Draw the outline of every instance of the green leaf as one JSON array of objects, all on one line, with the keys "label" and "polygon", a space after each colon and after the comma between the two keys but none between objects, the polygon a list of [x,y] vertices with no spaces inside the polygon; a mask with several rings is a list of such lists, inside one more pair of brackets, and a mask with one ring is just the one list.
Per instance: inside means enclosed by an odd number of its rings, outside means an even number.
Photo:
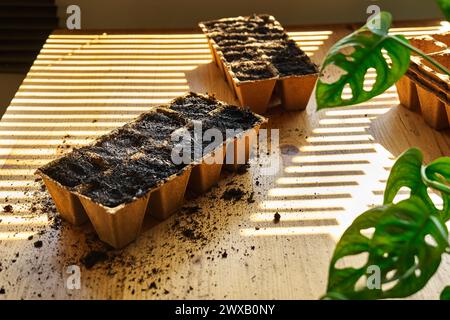
[{"label": "green leaf", "polygon": [[422,180],[421,173],[422,164],[423,160],[423,156],[420,150],[416,148],[411,148],[403,153],[396,161],[392,168],[386,185],[384,196],[384,204],[391,204],[401,188],[406,187],[410,189],[411,194],[419,197],[433,209],[434,205],[427,192],[427,187]]},{"label": "green leaf", "polygon": [[424,181],[427,185],[445,193],[450,194],[450,186],[449,188],[450,180],[450,157],[441,157],[423,168],[422,173],[422,177]]},{"label": "green leaf", "polygon": [[440,6],[441,10],[448,21],[449,19],[450,21],[450,0],[436,0],[437,4]]},{"label": "green leaf", "polygon": [[450,220],[450,157],[442,157],[423,167],[421,171],[421,176],[424,184],[436,190],[440,191],[441,196],[443,200],[443,208],[440,212],[444,221]]},{"label": "green leaf", "polygon": [[379,12],[381,13],[377,15],[369,20],[365,26],[372,32],[381,36],[386,36],[388,33],[392,23],[392,15],[388,12]]},{"label": "green leaf", "polygon": [[450,300],[450,286],[446,286],[443,290],[440,295],[440,300]]},{"label": "green leaf", "polygon": [[[316,86],[316,97],[318,109],[362,103],[382,93],[398,81],[408,68],[410,59],[410,50],[401,44],[408,41],[403,37],[387,35],[393,17],[387,12],[381,12],[360,29],[337,42],[330,50],[322,65],[321,74]],[[364,81],[366,73],[372,68],[376,70],[377,74],[375,83],[370,91],[364,90]],[[343,99],[342,94],[346,86],[350,86],[352,93],[350,99]],[[390,66],[383,55],[382,49],[386,50],[392,62]],[[380,25],[375,26],[378,20]]]},{"label": "green leaf", "polygon": [[[409,188],[412,196],[420,197],[427,206],[430,211],[437,215],[440,215],[444,222],[450,219],[450,195],[444,191],[450,188],[442,182],[442,176],[446,176],[450,182],[450,158],[440,158],[427,166],[422,166],[423,156],[421,151],[415,148],[411,148],[403,153],[397,160],[393,166],[385,188],[384,199],[384,204],[389,204],[393,202],[395,197],[401,188],[405,187]],[[428,187],[441,191],[440,195],[443,201],[443,207],[441,211],[436,207],[428,193]]]},{"label": "green leaf", "polygon": [[[398,203],[372,209],[360,215],[346,231],[337,245],[331,261],[326,298],[343,297],[350,299],[377,299],[406,297],[422,289],[436,271],[441,261],[441,256],[448,246],[447,238],[448,232],[444,222],[430,211],[425,203],[419,197],[414,196]],[[347,267],[339,269],[336,265],[340,259],[365,252],[369,256],[363,267]],[[378,267],[380,271],[380,287],[370,289],[366,284],[361,287],[356,286],[360,278],[370,276],[369,269],[372,265]],[[374,228],[373,236],[367,236],[363,234],[363,229]]]}]

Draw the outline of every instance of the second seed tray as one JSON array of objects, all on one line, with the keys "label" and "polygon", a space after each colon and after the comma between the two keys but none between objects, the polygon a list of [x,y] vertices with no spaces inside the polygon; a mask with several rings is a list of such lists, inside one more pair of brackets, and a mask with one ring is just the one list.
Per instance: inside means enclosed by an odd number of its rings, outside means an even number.
[{"label": "second seed tray", "polygon": [[260,114],[265,113],[272,101],[278,99],[286,110],[302,110],[306,108],[318,76],[318,68],[287,34],[281,25],[273,16],[261,14],[244,17],[225,18],[217,20],[202,22],[199,25],[208,38],[209,45],[216,63],[230,87],[238,98],[242,106],[248,106],[253,111]]}]

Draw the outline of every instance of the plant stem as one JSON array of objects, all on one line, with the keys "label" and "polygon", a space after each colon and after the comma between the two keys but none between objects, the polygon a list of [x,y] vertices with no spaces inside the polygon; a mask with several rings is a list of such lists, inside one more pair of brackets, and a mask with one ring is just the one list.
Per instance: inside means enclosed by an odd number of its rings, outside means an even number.
[{"label": "plant stem", "polygon": [[450,76],[450,71],[445,67],[439,63],[417,48],[395,36],[389,35],[387,36],[392,39],[393,39],[405,47],[409,49],[422,57],[434,66],[447,75]]}]

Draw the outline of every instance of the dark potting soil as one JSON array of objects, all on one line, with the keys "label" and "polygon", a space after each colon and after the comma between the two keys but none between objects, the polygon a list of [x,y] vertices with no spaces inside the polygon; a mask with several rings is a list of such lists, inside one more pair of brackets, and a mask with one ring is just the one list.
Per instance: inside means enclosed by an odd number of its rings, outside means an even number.
[{"label": "dark potting soil", "polygon": [[241,45],[238,45],[227,48],[227,50],[223,50],[222,52],[226,61],[230,63],[236,62],[240,62],[242,63],[246,61],[257,61],[261,55],[261,51],[253,48],[243,47],[243,49]]},{"label": "dark potting soil", "polygon": [[285,43],[281,44],[275,44],[267,49],[263,49],[264,53],[268,56],[273,66],[277,69],[280,76],[298,75],[313,74],[318,72],[317,66],[313,64],[307,55],[298,47],[294,41],[289,40]]},{"label": "dark potting soil", "polygon": [[219,107],[220,103],[216,99],[212,97],[206,97],[198,95],[191,93],[186,97],[182,97],[175,99],[170,108],[180,113],[184,117],[190,120],[201,120],[210,112]]},{"label": "dark potting soil", "polygon": [[109,207],[114,207],[122,203],[130,202],[135,197],[143,196],[147,191],[161,181],[178,172],[185,166],[184,164],[176,165],[171,161],[171,147],[167,145],[156,144],[151,140],[143,141],[140,148],[136,150],[136,144],[130,144],[127,148],[124,143],[125,140],[120,139],[120,144],[104,143],[100,146],[84,147],[74,151],[53,165],[41,171],[62,184],[91,198],[95,201]]},{"label": "dark potting soil", "polygon": [[231,18],[224,20],[209,21],[204,23],[207,28],[212,32],[216,31],[221,31],[226,30],[230,32],[234,30],[241,32],[245,30],[254,30],[260,27],[275,27],[274,21],[271,19],[270,15],[264,14],[257,15],[252,15],[248,17],[241,17]]},{"label": "dark potting soil", "polygon": [[223,194],[221,198],[227,201],[238,201],[242,199],[245,194],[245,193],[242,189],[238,188],[229,188],[231,189],[227,189]]},{"label": "dark potting soil", "polygon": [[309,58],[304,51],[299,48],[295,42],[289,39],[286,33],[279,23],[272,19],[267,15],[254,15],[247,17],[242,17],[212,21],[204,23],[208,31],[208,36],[216,42],[237,78],[242,81],[266,79],[276,76],[284,76],[313,74],[318,72],[318,68]]},{"label": "dark potting soil", "polygon": [[236,61],[231,64],[231,68],[234,73],[238,79],[242,81],[246,81],[264,79],[272,78],[277,76],[277,70],[269,63],[263,60],[257,61]]},{"label": "dark potting soil", "polygon": [[259,120],[259,119],[254,113],[249,110],[236,107],[227,107],[211,115],[211,117],[205,121],[207,127],[211,127],[218,128],[222,133],[226,133],[226,129],[232,129],[234,130],[241,129],[244,131],[249,129],[253,127]]},{"label": "dark potting soil", "polygon": [[97,263],[105,261],[109,258],[107,253],[103,251],[91,251],[85,256],[81,259],[81,261],[86,268],[90,269],[96,265]]},{"label": "dark potting soil", "polygon": [[274,214],[274,218],[273,221],[275,224],[279,223],[281,219],[281,215],[277,212]]},{"label": "dark potting soil", "polygon": [[[192,150],[191,158],[196,160],[209,153],[221,145],[226,140],[236,136],[240,133],[250,129],[260,120],[250,110],[229,106],[217,110],[210,114],[202,122],[202,130],[201,135],[195,135],[195,128],[193,127],[188,129],[190,136],[195,138],[192,140],[194,146],[199,147],[201,146],[201,152],[195,152],[195,149]],[[211,140],[206,139],[204,132],[210,129],[217,129],[220,133],[220,137],[211,137]]]},{"label": "dark potting soil", "polygon": [[[204,130],[211,128],[219,129],[225,140],[226,136],[226,129],[238,129],[247,130],[254,126],[259,119],[249,111],[231,106],[226,106],[220,103],[212,97],[203,97],[192,93],[181,99],[177,99],[171,106],[172,111],[162,108],[143,114],[133,121],[99,138],[94,144],[76,150],[40,169],[46,175],[72,190],[78,192],[107,207],[115,207],[123,203],[127,203],[138,197],[143,196],[150,190],[169,177],[175,174],[180,174],[187,164],[175,164],[172,160],[173,143],[171,137],[173,132],[182,128],[193,128],[192,120],[202,120]],[[204,145],[211,144],[206,141]],[[219,145],[219,140],[215,146]]]},{"label": "dark potting soil", "polygon": [[36,241],[35,241],[33,245],[34,245],[35,248],[41,248],[43,246],[43,242],[40,240]]},{"label": "dark potting soil", "polygon": [[167,139],[167,136],[177,129],[183,126],[187,123],[187,120],[180,115],[175,113],[163,112],[161,110],[155,113],[146,113],[140,116],[130,127],[138,132],[147,138],[151,138],[159,141]]},{"label": "dark potting soil", "polygon": [[133,198],[145,195],[149,189],[155,187],[158,183],[176,173],[186,166],[185,164],[175,165],[171,159],[171,148],[156,145],[152,146],[147,145],[143,152],[134,154],[126,161],[121,165],[110,170],[104,171],[100,174],[89,179],[86,179],[84,184],[79,187],[79,191],[83,194],[109,207],[113,207],[125,202],[130,202]]}]

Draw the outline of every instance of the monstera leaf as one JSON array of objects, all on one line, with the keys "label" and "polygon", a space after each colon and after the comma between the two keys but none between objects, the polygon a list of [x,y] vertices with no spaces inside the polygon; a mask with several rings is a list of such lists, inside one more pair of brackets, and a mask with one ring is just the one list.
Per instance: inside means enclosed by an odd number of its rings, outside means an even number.
[{"label": "monstera leaf", "polygon": [[[339,41],[332,47],[322,65],[319,79],[316,88],[316,97],[318,109],[348,105],[364,102],[382,93],[395,84],[408,69],[410,60],[410,50],[403,44],[408,42],[403,36],[392,36],[388,34],[392,19],[391,13],[382,12],[370,20],[365,26]],[[371,89],[367,91],[363,88],[366,75],[371,69],[376,69],[376,80]],[[351,93],[347,99],[343,94],[346,87],[351,89]],[[390,63],[384,53],[391,59]]]},{"label": "monstera leaf", "polygon": [[450,286],[448,286],[444,288],[440,295],[440,300],[450,300]]},{"label": "monstera leaf", "polygon": [[[448,246],[447,238],[448,234],[447,228],[439,216],[433,214],[419,197],[413,196],[408,199],[398,203],[372,209],[358,217],[345,232],[337,245],[330,265],[328,285],[326,297],[333,299],[377,299],[406,297],[422,289],[436,271],[441,261],[441,256]],[[366,253],[368,257],[364,265],[358,268],[354,267],[338,268],[337,264],[340,259],[356,255]],[[358,287],[359,281],[368,277],[374,268],[379,270],[379,287],[368,286],[364,281],[362,286]],[[371,228],[375,230],[372,236],[365,235],[364,231]]]},{"label": "monstera leaf", "polygon": [[384,194],[384,204],[389,204],[393,202],[395,197],[403,186],[410,189],[411,194],[420,197],[430,208],[434,208],[434,204],[428,194],[427,187],[422,180],[421,173],[423,158],[421,151],[416,148],[411,148],[403,153],[396,161],[392,168],[387,182]]},{"label": "monstera leaf", "polygon": [[436,0],[436,1],[440,7],[447,20],[450,20],[450,0]]},{"label": "monstera leaf", "polygon": [[[384,197],[384,206],[374,208],[360,215],[345,232],[337,245],[330,264],[328,285],[326,299],[376,299],[406,297],[423,288],[436,271],[441,261],[442,254],[449,252],[447,227],[445,223],[450,217],[449,183],[450,179],[450,158],[442,157],[425,166],[422,164],[423,156],[420,150],[413,148],[403,153],[394,164],[387,182]],[[363,254],[367,256],[362,267],[339,267],[339,262],[345,258],[344,262],[351,262],[352,256],[359,256]],[[428,193],[430,187],[440,191],[445,206],[440,210],[436,207]],[[395,198],[402,187],[410,188],[410,198],[394,204]],[[379,285],[376,287],[370,286],[368,280],[374,267],[378,272]],[[373,231],[368,235],[367,230]]]},{"label": "monstera leaf", "polygon": [[[440,215],[444,223],[450,219],[450,188],[448,184],[450,181],[450,158],[444,157],[440,158],[426,166],[422,166],[423,156],[421,151],[415,148],[411,148],[402,154],[398,159],[392,168],[385,190],[384,197],[384,204],[388,204],[392,203],[399,190],[403,187],[407,187],[412,195],[420,197],[432,213]],[[438,210],[428,193],[429,188],[439,191],[443,204],[443,208]]]},{"label": "monstera leaf", "polygon": [[[324,298],[333,299],[376,299],[405,297],[415,293],[425,286],[440,265],[442,253],[450,253],[448,242],[448,232],[445,222],[450,220],[450,158],[439,158],[425,167],[421,151],[413,148],[401,155],[392,168],[384,195],[384,205],[367,211],[357,218],[345,232],[336,247],[330,265],[327,292]],[[392,19],[389,13],[382,12],[371,20],[362,28],[338,42],[331,49],[323,63],[319,79],[316,86],[316,96],[318,109],[348,105],[364,102],[382,93],[395,83],[408,69],[410,58],[410,52],[414,52],[433,65],[442,72],[450,76],[449,70],[407,42],[405,38],[388,34]],[[362,256],[366,256],[361,267],[350,266],[340,267],[339,262],[351,262],[352,256]],[[443,202],[443,209],[438,209],[429,195],[430,188],[439,192]],[[376,71],[376,79],[371,89],[363,88],[367,73],[373,69]],[[395,203],[395,197],[403,187],[409,188],[411,194],[408,199]],[[447,18],[450,19],[450,0],[437,0]],[[441,299],[450,299],[450,285],[441,292]],[[374,276],[378,281],[375,286],[367,281]]]},{"label": "monstera leaf", "polygon": [[448,221],[450,218],[450,157],[443,157],[434,161],[428,165],[423,167],[421,171],[421,176],[424,183],[428,186],[440,192],[441,196],[443,200],[443,208],[440,212],[444,221]]},{"label": "monstera leaf", "polygon": [[445,193],[450,193],[450,157],[443,157],[434,161],[428,165],[423,168],[422,173],[422,177],[426,184],[433,188],[441,191]]}]

